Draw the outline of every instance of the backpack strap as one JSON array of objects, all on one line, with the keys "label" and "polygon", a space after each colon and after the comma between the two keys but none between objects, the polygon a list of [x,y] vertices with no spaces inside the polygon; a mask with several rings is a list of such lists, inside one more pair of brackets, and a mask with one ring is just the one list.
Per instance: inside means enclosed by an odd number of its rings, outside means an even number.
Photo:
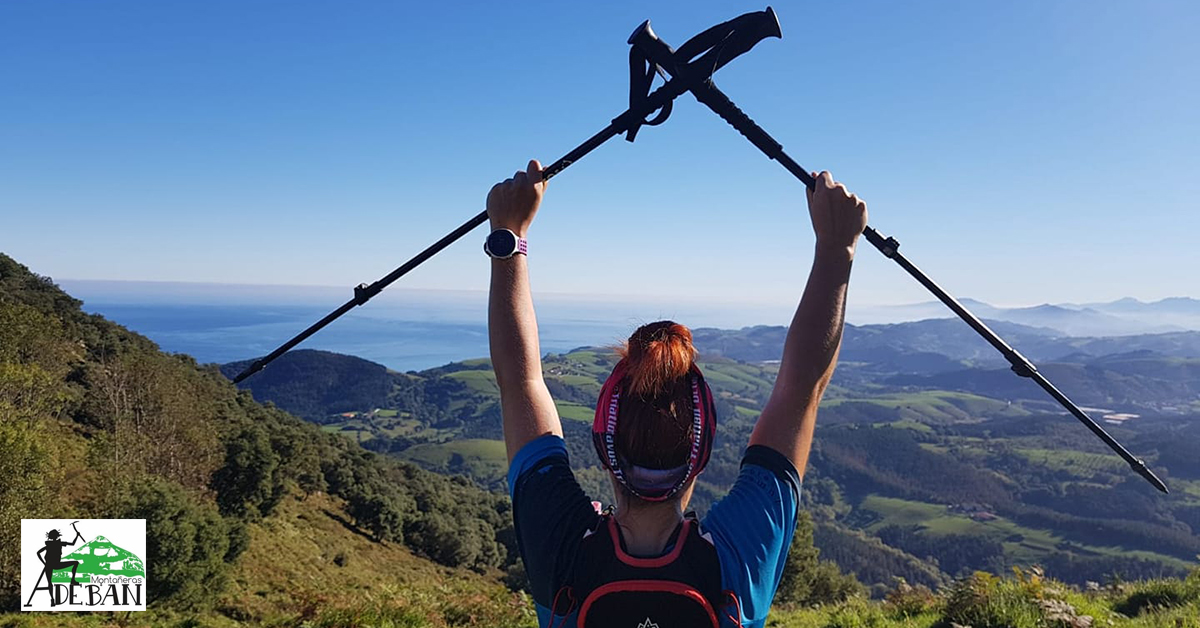
[{"label": "backpack strap", "polygon": [[674,562],[683,551],[688,536],[695,527],[694,521],[685,518],[681,525],[681,529],[676,536],[673,548],[662,556],[650,558],[642,558],[633,556],[627,553],[622,546],[620,534],[615,518],[609,515],[606,519],[612,542],[613,549],[618,559],[624,564],[637,568],[649,568],[662,567]]},{"label": "backpack strap", "polygon": [[[570,614],[575,608],[577,602],[572,587],[568,585],[564,585],[558,589],[552,602],[550,610],[550,620],[547,628],[554,628],[555,620],[555,616],[562,616],[562,627],[565,623]],[[568,604],[563,612],[559,614],[560,598]],[[566,598],[562,598],[565,593]]]},{"label": "backpack strap", "polygon": [[[723,595],[729,600],[719,607],[724,617],[730,619],[737,628],[742,628],[741,618],[742,616],[740,601],[735,592],[731,590],[724,590]],[[731,605],[735,613],[731,614],[728,610]]]}]

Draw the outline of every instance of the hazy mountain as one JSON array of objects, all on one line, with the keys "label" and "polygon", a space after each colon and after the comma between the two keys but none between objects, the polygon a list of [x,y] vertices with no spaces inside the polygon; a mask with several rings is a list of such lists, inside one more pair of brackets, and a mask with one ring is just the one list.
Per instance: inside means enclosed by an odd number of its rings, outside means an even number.
[{"label": "hazy mountain", "polygon": [[[997,351],[965,323],[957,319],[931,319],[905,323],[878,325],[846,325],[841,358],[843,362],[885,365],[892,371],[930,373],[974,366],[1002,366],[1006,363]],[[1102,337],[1073,336],[1044,327],[1037,327],[996,320],[985,320],[986,324],[1011,346],[1035,362],[1051,360],[1058,361],[1085,362],[1096,357],[1139,350],[1152,351],[1165,357],[1200,358],[1200,332],[1195,331]],[[751,362],[777,360],[781,355],[787,328],[782,326],[757,326],[734,330],[702,328],[693,330],[694,341],[701,353]]]},{"label": "hazy mountain", "polygon": [[[1124,298],[1109,303],[1065,304],[1045,304],[1028,307],[1008,308],[998,307],[970,298],[959,299],[961,304],[978,317],[1052,329],[1064,335],[1079,336],[1116,336],[1188,330],[1200,330],[1200,300],[1184,297],[1174,297],[1150,303],[1131,298]],[[872,324],[913,321],[934,318],[954,318],[953,312],[937,301],[890,306],[877,306],[852,309],[848,316],[849,320],[861,324]]]},{"label": "hazy mountain", "polygon": [[[851,362],[895,362],[898,367],[902,364],[925,365],[915,370],[925,371],[931,368],[957,368],[972,363],[997,363],[1003,361],[992,347],[959,319],[930,319],[907,323],[876,325],[845,325],[841,360]],[[779,360],[788,328],[782,326],[757,326],[734,330],[699,328],[693,330],[693,339],[701,354],[720,356],[751,362]],[[999,321],[986,321],[991,328],[1014,345],[1037,344],[1062,335],[1050,329],[1042,329]]]}]

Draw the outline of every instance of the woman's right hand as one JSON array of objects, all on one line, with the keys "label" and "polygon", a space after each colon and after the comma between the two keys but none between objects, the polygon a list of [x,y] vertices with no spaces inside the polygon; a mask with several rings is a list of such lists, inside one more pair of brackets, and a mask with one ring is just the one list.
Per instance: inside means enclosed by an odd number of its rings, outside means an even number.
[{"label": "woman's right hand", "polygon": [[867,226],[867,208],[865,203],[855,195],[848,192],[844,185],[835,181],[827,170],[818,174],[814,173],[815,185],[811,188],[807,188],[807,196],[810,215],[816,236],[818,250],[826,250],[839,252],[846,251],[853,257],[858,238]]}]

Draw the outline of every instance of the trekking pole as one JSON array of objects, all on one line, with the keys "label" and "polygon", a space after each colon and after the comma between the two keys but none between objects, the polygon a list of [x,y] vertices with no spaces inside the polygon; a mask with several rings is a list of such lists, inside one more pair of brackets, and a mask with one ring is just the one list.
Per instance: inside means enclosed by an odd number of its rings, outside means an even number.
[{"label": "trekking pole", "polygon": [[[737,130],[769,158],[778,162],[808,187],[813,187],[815,182],[812,176],[785,152],[780,144],[738,107],[712,82],[711,73],[697,65],[705,59],[692,60],[696,52],[689,48],[690,41],[676,51],[660,39],[646,23],[631,36],[629,43],[652,63],[664,69],[673,81],[683,79],[696,99],[707,106]],[[1007,343],[898,251],[900,244],[894,237],[885,237],[868,225],[862,235],[885,256],[892,259],[1003,355],[1018,376],[1030,378],[1089,429],[1138,473],[1160,491],[1168,493],[1167,487],[1147,466],[1144,461],[1134,456],[1037,370],[1031,362]],[[743,43],[732,37],[714,45],[719,49],[729,46],[732,53],[736,53]],[[774,18],[774,12],[768,7],[767,12]]]},{"label": "trekking pole", "polygon": [[[669,115],[672,101],[688,89],[687,81],[670,79],[650,94],[649,90],[655,72],[662,73],[651,63],[647,69],[645,60],[634,47],[630,56],[631,81],[630,94],[630,108],[612,120],[609,125],[543,170],[543,179],[550,179],[616,135],[626,132],[626,139],[632,142],[641,126],[662,124]],[[233,379],[235,385],[261,370],[272,361],[355,307],[363,305],[389,285],[487,220],[486,210],[472,218],[388,274],[371,284],[361,284],[354,288],[353,298],[265,356],[256,360]],[[737,56],[747,51],[763,38],[778,35],[778,23],[773,12],[769,11],[749,13],[706,30],[689,41],[698,53],[708,51],[706,65],[714,72]],[[723,35],[736,31],[740,33],[741,48],[735,54],[732,49],[718,51],[707,50]],[[635,35],[650,24],[647,20],[635,31]],[[646,120],[655,110],[660,112],[654,119]],[[628,43],[633,43],[632,35]]]}]

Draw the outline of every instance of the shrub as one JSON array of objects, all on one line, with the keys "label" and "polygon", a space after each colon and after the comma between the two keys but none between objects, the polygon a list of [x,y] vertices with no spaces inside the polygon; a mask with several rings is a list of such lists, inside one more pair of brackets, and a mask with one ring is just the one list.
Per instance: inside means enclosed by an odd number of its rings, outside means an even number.
[{"label": "shrub", "polygon": [[1134,617],[1144,612],[1179,607],[1187,604],[1200,598],[1200,587],[1193,585],[1193,577],[1186,582],[1172,579],[1161,579],[1138,582],[1125,587],[1123,597],[1116,602],[1113,607],[1116,611],[1130,617]]},{"label": "shrub", "polygon": [[148,580],[148,601],[160,605],[165,603],[178,608],[192,608],[202,606],[212,601],[225,585],[227,564],[225,560],[230,548],[231,526],[210,502],[196,502],[178,484],[158,478],[150,477],[135,487],[125,518],[145,519],[147,550],[145,562],[151,570]]},{"label": "shrub", "polygon": [[430,625],[424,616],[408,608],[381,606],[365,606],[356,608],[344,608],[328,609],[322,612],[312,626],[316,628],[367,628],[423,628]]},{"label": "shrub", "polygon": [[886,594],[884,602],[885,609],[894,616],[905,618],[911,617],[935,610],[939,605],[938,599],[931,590],[923,585],[911,586],[901,578],[896,587]]},{"label": "shrub", "polygon": [[862,598],[853,598],[840,603],[831,610],[826,628],[883,628],[890,624],[879,605],[870,603]]},{"label": "shrub", "polygon": [[1014,578],[1000,578],[984,572],[979,572],[954,584],[947,596],[943,617],[943,621],[980,628],[1040,628],[1047,626],[1058,628],[1083,628],[1092,624],[1092,617],[1078,616],[1075,610],[1064,598],[1066,591],[1061,584],[1044,579],[1040,568],[1035,567],[1026,572],[1014,567]]}]

